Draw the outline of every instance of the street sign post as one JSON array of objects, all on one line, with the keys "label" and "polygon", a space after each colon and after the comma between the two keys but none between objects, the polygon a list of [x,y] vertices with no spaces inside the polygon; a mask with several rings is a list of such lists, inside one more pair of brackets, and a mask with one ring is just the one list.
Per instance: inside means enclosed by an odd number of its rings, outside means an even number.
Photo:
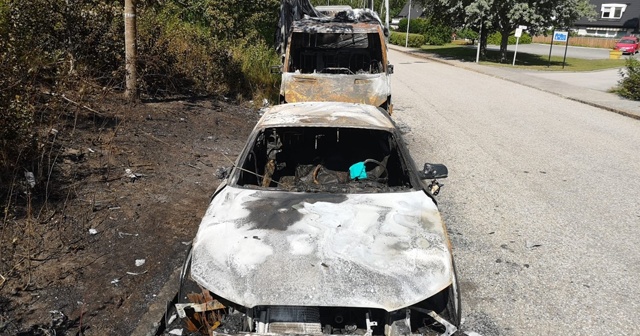
[{"label": "street sign post", "polygon": [[[521,26],[515,30],[515,37],[517,38],[515,48],[514,56],[512,66],[515,66],[516,57],[519,43],[519,39],[522,35],[523,29],[526,29],[526,27],[527,26]],[[521,28],[524,27],[525,27],[525,28]]]},{"label": "street sign post", "polygon": [[566,58],[568,46],[569,32],[567,31],[556,31],[554,30],[553,32],[549,55],[548,63],[548,67],[550,67],[551,61],[550,62],[551,57],[552,49],[554,41],[559,42],[565,42],[565,51],[563,61],[563,69],[564,69],[566,62]]},{"label": "street sign post", "polygon": [[565,54],[563,62],[563,68],[564,68],[566,60],[566,52],[568,47],[568,43],[569,35],[568,31],[555,31],[554,29],[551,42],[550,47],[548,62],[548,67],[550,67],[551,61],[552,48],[553,48],[554,41],[561,42],[565,42]]}]

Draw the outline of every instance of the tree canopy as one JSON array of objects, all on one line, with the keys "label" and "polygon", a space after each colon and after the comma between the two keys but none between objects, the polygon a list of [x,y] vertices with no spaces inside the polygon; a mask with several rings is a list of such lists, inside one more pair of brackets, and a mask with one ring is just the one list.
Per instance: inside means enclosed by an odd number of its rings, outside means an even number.
[{"label": "tree canopy", "polygon": [[501,58],[505,61],[509,35],[520,25],[525,25],[532,34],[544,33],[549,29],[567,29],[577,20],[582,17],[593,17],[595,13],[594,7],[586,0],[419,0],[427,10],[428,15],[443,18],[449,22],[452,26],[462,28],[470,28],[478,32],[482,29],[481,45],[483,52],[486,47],[486,36],[495,32],[500,32],[502,36],[500,48]]}]

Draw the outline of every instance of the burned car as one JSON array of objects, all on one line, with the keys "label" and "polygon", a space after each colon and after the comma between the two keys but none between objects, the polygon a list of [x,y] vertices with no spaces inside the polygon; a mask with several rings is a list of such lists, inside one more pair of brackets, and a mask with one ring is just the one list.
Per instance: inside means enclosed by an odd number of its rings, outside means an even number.
[{"label": "burned car", "polygon": [[433,196],[440,186],[436,179],[446,177],[447,171],[443,165],[425,164],[423,171],[416,168],[394,123],[384,109],[362,104],[325,102],[307,102],[278,105],[267,110],[258,122],[237,161],[214,194],[200,225],[181,275],[181,288],[175,308],[189,330],[207,335],[257,334],[406,335],[452,335],[460,324],[460,297],[450,244],[444,224]]},{"label": "burned car", "polygon": [[282,30],[279,47],[282,57],[282,66],[274,68],[273,72],[281,72],[280,103],[287,103],[314,101],[332,101],[362,103],[381,107],[391,113],[392,109],[390,81],[390,75],[393,71],[393,66],[388,64],[386,38],[387,32],[376,13],[369,9],[353,9],[340,7],[319,11],[315,8],[310,9],[298,3],[299,11],[306,10],[311,14],[288,22]]}]

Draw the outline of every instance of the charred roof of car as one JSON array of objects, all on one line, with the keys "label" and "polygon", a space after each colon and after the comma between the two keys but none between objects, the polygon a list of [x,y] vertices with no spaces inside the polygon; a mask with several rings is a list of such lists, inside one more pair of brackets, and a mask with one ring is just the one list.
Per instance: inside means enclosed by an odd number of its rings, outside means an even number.
[{"label": "charred roof of car", "polygon": [[303,102],[278,105],[268,109],[256,125],[256,129],[262,129],[272,127],[331,127],[354,128],[373,129],[391,131],[395,129],[395,125],[391,120],[386,112],[374,106],[361,104],[334,102]]}]

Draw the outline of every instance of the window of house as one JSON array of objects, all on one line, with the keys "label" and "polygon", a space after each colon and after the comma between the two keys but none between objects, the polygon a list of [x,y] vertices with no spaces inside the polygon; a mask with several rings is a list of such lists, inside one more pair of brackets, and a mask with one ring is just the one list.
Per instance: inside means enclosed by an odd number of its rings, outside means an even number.
[{"label": "window of house", "polygon": [[620,19],[626,9],[627,5],[623,4],[603,4],[601,7],[602,18],[609,19]]}]

